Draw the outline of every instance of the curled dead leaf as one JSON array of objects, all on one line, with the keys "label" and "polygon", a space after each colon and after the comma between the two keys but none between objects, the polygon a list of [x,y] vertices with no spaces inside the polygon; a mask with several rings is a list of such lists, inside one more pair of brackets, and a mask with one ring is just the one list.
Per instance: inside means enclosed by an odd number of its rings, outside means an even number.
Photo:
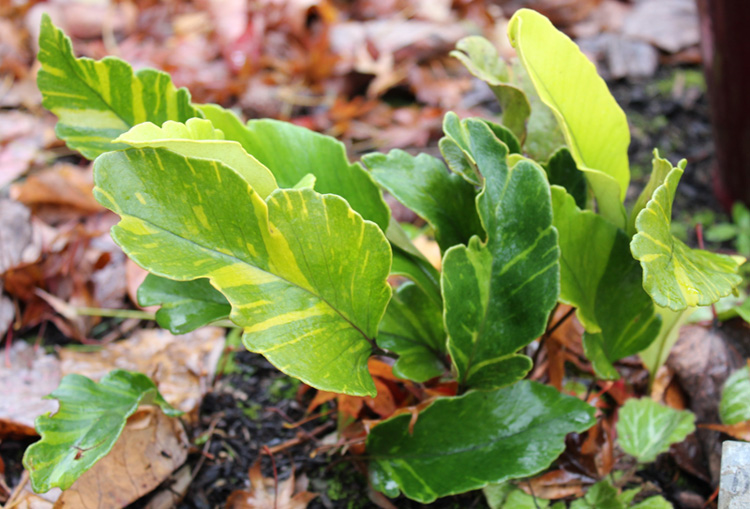
[{"label": "curled dead leaf", "polygon": [[256,461],[249,469],[248,476],[251,483],[251,490],[239,490],[232,493],[227,500],[225,509],[305,509],[317,494],[306,491],[306,486],[298,488],[295,485],[295,477],[293,471],[288,479],[277,483],[273,478],[266,478],[262,476],[260,461]]}]

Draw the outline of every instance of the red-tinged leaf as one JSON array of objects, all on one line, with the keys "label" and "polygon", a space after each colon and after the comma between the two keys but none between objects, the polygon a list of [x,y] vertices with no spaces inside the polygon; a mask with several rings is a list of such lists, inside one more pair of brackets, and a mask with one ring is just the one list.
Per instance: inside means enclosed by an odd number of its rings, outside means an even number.
[{"label": "red-tinged leaf", "polygon": [[403,380],[395,376],[392,371],[392,367],[384,362],[378,359],[371,357],[368,361],[368,367],[370,374],[374,377],[379,377],[383,379],[392,381],[397,382],[403,382]]},{"label": "red-tinged leaf", "polygon": [[306,413],[309,414],[311,413],[320,406],[332,400],[336,399],[337,395],[336,393],[324,391],[318,391],[317,393],[306,409]]},{"label": "red-tinged leaf", "polygon": [[457,395],[458,386],[457,382],[453,381],[442,383],[432,387],[425,388],[425,392],[427,396],[433,397],[448,396],[448,397]]},{"label": "red-tinged leaf", "polygon": [[392,415],[396,411],[397,406],[392,393],[388,385],[378,377],[374,377],[374,382],[377,390],[377,394],[374,398],[370,397],[363,398],[366,405],[377,414],[381,417],[386,418]]},{"label": "red-tinged leaf", "polygon": [[364,398],[361,397],[351,396],[341,394],[337,396],[337,401],[339,413],[352,418],[357,419],[364,405]]},{"label": "red-tinged leaf", "polygon": [[564,347],[555,337],[550,337],[547,343],[548,372],[549,378],[549,384],[562,392],[562,388],[565,371],[565,364]]}]

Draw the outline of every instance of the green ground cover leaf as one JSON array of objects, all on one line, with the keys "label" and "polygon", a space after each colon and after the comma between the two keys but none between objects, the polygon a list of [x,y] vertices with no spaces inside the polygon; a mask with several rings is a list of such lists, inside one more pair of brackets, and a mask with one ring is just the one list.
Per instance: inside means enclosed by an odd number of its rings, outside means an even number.
[{"label": "green ground cover leaf", "polygon": [[456,50],[451,51],[450,55],[460,60],[470,73],[488,84],[498,100],[502,109],[502,122],[522,143],[526,137],[526,123],[532,110],[529,101],[523,91],[517,86],[511,82],[509,70],[490,41],[480,36],[471,36],[460,39],[456,45]]},{"label": "green ground cover leaf", "polygon": [[390,193],[400,202],[428,222],[434,230],[436,239],[442,252],[457,244],[465,244],[471,236],[483,232],[476,210],[475,203],[476,193],[474,187],[458,175],[450,173],[442,161],[427,154],[421,154],[415,157],[401,150],[392,150],[387,154],[374,153],[363,156],[363,162],[370,170],[373,179]]},{"label": "green ground cover leaf", "polygon": [[42,94],[44,107],[53,112],[59,120],[56,126],[56,133],[70,148],[78,151],[90,160],[105,152],[125,147],[112,141],[137,124],[148,121],[160,125],[169,120],[184,122],[193,117],[200,117],[201,113],[191,105],[189,92],[183,88],[176,90],[168,74],[150,69],[145,69],[134,73],[129,64],[117,58],[107,57],[99,61],[86,58],[75,58],[70,39],[59,29],[53,25],[48,15],[44,13],[41,23],[38,58],[41,64],[37,79],[38,87]]},{"label": "green ground cover leaf", "polygon": [[729,425],[736,424],[750,420],[750,373],[747,366],[736,371],[727,379],[723,388],[719,407],[719,411],[722,423]]},{"label": "green ground cover leaf", "polygon": [[643,288],[641,266],[631,256],[628,248],[629,240],[625,233],[592,211],[580,210],[576,205],[574,199],[559,186],[552,186],[552,199],[554,214],[554,225],[558,231],[561,256],[561,282],[560,301],[576,307],[578,317],[586,330],[584,337],[584,348],[598,375],[603,378],[612,379],[620,377],[611,364],[617,360],[639,352],[648,347],[656,337],[661,327],[660,317],[655,312],[653,303]]},{"label": "green ground cover leaf", "polygon": [[128,419],[141,404],[156,404],[169,416],[176,416],[182,413],[169,405],[159,393],[154,383],[146,375],[122,370],[114,370],[107,374],[97,383],[82,375],[70,374],[64,377],[58,387],[48,397],[59,400],[59,409],[54,415],[46,414],[36,418],[36,428],[41,436],[41,440],[29,446],[24,455],[23,464],[29,472],[33,490],[39,494],[56,487],[66,490],[86,471],[110,451],[122,432]]},{"label": "green ground cover leaf", "polygon": [[620,498],[617,488],[608,480],[603,480],[591,486],[584,497],[572,502],[570,509],[626,509],[626,504]]},{"label": "green ground cover leaf", "polygon": [[339,196],[319,194],[312,190],[277,189],[265,202],[234,170],[213,160],[189,159],[162,148],[129,150],[105,154],[95,161],[95,197],[122,218],[112,230],[113,238],[135,262],[155,274],[180,281],[206,278],[225,295],[232,306],[231,320],[244,328],[243,341],[248,349],[261,354],[282,371],[319,389],[355,395],[375,395],[375,387],[367,369],[367,360],[391,292],[386,280],[391,264],[390,248],[383,232],[374,224],[364,220]]},{"label": "green ground cover leaf", "polygon": [[470,119],[466,123],[472,152],[485,179],[485,185],[477,200],[477,206],[487,237],[486,243],[474,236],[468,246],[458,245],[446,251],[443,262],[442,282],[445,322],[449,337],[448,345],[460,386],[490,389],[511,383],[523,377],[531,367],[530,358],[515,353],[544,332],[549,314],[556,302],[559,291],[559,271],[557,234],[552,225],[552,212],[549,187],[542,169],[532,163],[524,161],[509,169],[506,162],[507,149],[482,121]]},{"label": "green ground cover leaf", "polygon": [[[489,509],[546,509],[550,507],[550,501],[529,495],[510,482],[495,484],[489,485],[482,489]],[[551,509],[565,509],[565,502],[557,502]]]},{"label": "green ground cover leaf", "polygon": [[263,199],[278,187],[272,173],[252,156],[248,154],[238,142],[225,140],[222,132],[214,127],[209,120],[194,118],[184,123],[166,121],[161,128],[150,122],[137,125],[113,141],[137,148],[154,147],[163,147],[186,157],[210,159],[218,161],[233,169],[244,178]]},{"label": "green ground cover leaf", "polygon": [[233,112],[214,105],[201,105],[201,112],[213,123],[214,127],[222,131],[226,139],[239,142],[244,149],[272,172],[280,188],[292,188],[309,174],[315,176],[315,190],[322,194],[336,194],[345,199],[353,209],[366,219],[375,222],[384,232],[389,225],[390,212],[378,187],[369,174],[359,163],[349,163],[344,145],[336,139],[293,124],[269,119],[253,120],[244,125]]},{"label": "green ground cover leaf", "polygon": [[641,463],[653,462],[658,455],[668,450],[671,445],[682,441],[695,430],[695,416],[692,412],[676,410],[670,407],[658,403],[647,397],[639,399],[631,398],[620,408],[616,427],[619,443],[623,451],[633,456]]},{"label": "green ground cover leaf", "polygon": [[509,38],[536,89],[542,101],[553,111],[564,134],[567,145],[580,170],[584,172],[597,200],[600,213],[618,227],[625,227],[627,218],[622,204],[630,179],[627,150],[630,142],[630,135],[625,115],[610,93],[604,81],[597,73],[595,66],[566,35],[556,29],[546,17],[530,9],[520,9],[513,15],[508,27]]},{"label": "green ground cover leaf", "polygon": [[441,398],[422,411],[411,434],[408,427],[412,416],[404,414],[387,420],[373,427],[367,439],[367,453],[370,458],[370,479],[374,487],[390,496],[396,496],[400,490],[409,498],[427,504],[440,497],[464,492],[511,479],[531,476],[547,468],[565,448],[564,437],[571,432],[582,432],[594,424],[594,408],[579,399],[561,394],[554,388],[530,381],[522,381],[509,387],[493,391],[473,391],[459,397]]},{"label": "green ground cover leaf", "polygon": [[399,358],[393,366],[393,372],[396,376],[418,382],[423,382],[440,375],[446,370],[443,361],[446,354],[446,337],[442,320],[442,307],[434,301],[416,284],[409,282],[400,286],[389,303],[384,317],[380,324],[377,344],[382,348],[398,354]]},{"label": "green ground cover leaf", "polygon": [[678,167],[672,169],[664,181],[654,192],[652,198],[636,219],[637,234],[632,239],[631,250],[634,257],[641,262],[643,269],[643,286],[657,305],[677,311],[690,307],[709,305],[732,293],[742,281],[742,277],[737,273],[740,265],[746,260],[741,257],[723,255],[690,248],[671,234],[672,206],[677,186],[685,168]]},{"label": "green ground cover leaf", "polygon": [[631,509],[673,509],[673,505],[661,496],[657,496],[650,497],[635,505],[631,506]]},{"label": "green ground cover leaf", "polygon": [[154,275],[149,274],[136,292],[139,305],[144,307],[158,305],[162,307],[155,313],[158,325],[174,334],[185,334],[215,321],[228,318],[232,308],[224,295],[214,288],[207,279],[198,279],[190,281],[176,281]]}]

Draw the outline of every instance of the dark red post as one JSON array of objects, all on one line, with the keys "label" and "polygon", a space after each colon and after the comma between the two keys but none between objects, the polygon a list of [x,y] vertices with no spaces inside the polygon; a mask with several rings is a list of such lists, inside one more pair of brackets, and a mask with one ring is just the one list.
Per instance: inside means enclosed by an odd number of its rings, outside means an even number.
[{"label": "dark red post", "polygon": [[716,151],[717,164],[715,178],[715,193],[727,210],[735,200],[750,204],[750,0],[698,0],[701,23],[702,54],[708,89]]}]

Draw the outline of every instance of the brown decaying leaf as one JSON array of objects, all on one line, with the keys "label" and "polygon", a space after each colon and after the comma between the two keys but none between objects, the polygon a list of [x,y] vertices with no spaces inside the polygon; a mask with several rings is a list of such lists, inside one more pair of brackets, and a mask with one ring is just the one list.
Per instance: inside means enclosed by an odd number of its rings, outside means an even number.
[{"label": "brown decaying leaf", "polygon": [[186,434],[180,420],[165,416],[158,407],[146,406],[140,408],[130,417],[122,434],[111,451],[78,479],[69,489],[64,492],[55,504],[55,509],[107,509],[117,507],[124,507],[154,489],[178,467],[184,463],[189,446]]},{"label": "brown decaying leaf", "polygon": [[243,490],[234,491],[227,500],[225,509],[305,509],[308,505],[318,494],[306,492],[306,487],[295,489],[295,479],[293,471],[289,478],[278,483],[272,478],[264,478],[261,471],[260,461],[256,461],[250,468],[248,472],[251,487],[249,491]]},{"label": "brown decaying leaf", "polygon": [[218,360],[224,347],[224,330],[216,327],[205,327],[196,331],[177,337],[162,329],[146,329],[140,330],[126,340],[107,345],[94,352],[84,352],[68,349],[61,350],[60,355],[63,374],[78,373],[97,380],[113,369],[123,369],[143,372],[152,378],[167,401],[172,405],[185,412],[188,419],[193,419],[203,396],[210,386]]},{"label": "brown decaying leaf", "polygon": [[722,432],[738,440],[746,441],[750,441],[750,421],[746,421],[731,425],[709,424],[699,424],[697,427]]},{"label": "brown decaying leaf", "polygon": [[61,378],[60,363],[54,355],[46,355],[43,350],[37,350],[26,342],[18,340],[12,344],[9,361],[6,366],[5,360],[0,361],[0,386],[3,392],[0,398],[0,439],[30,437],[36,436],[34,421],[38,415],[57,410],[57,402],[44,398],[58,386]]},{"label": "brown decaying leaf", "polygon": [[591,485],[592,479],[580,474],[571,472],[561,469],[556,469],[548,472],[524,482],[519,482],[518,487],[528,494],[533,495],[542,499],[553,500],[569,497],[581,498],[584,493],[584,487]]},{"label": "brown decaying leaf", "polygon": [[0,200],[0,247],[0,276],[8,271],[22,265],[32,263],[38,259],[41,253],[41,239],[40,234],[33,226],[31,220],[31,214],[28,208],[14,200]]},{"label": "brown decaying leaf", "polygon": [[14,184],[11,188],[11,197],[16,200],[34,209],[44,206],[65,207],[73,208],[80,214],[85,215],[103,211],[105,209],[93,198],[93,179],[91,167],[84,168],[64,163],[60,163],[32,175],[22,183]]}]

